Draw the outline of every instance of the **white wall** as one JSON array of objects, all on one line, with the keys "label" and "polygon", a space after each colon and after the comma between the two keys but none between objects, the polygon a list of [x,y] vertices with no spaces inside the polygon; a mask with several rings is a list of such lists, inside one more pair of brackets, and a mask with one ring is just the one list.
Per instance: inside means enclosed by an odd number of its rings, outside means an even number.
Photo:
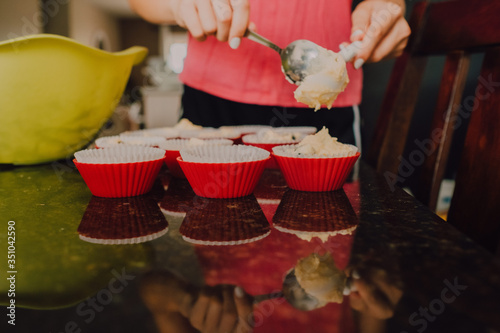
[{"label": "white wall", "polygon": [[43,19],[38,9],[38,0],[0,0],[0,41],[26,35],[39,33],[41,30],[41,20]]},{"label": "white wall", "polygon": [[35,34],[43,32],[42,25],[43,21],[57,15],[61,6],[69,3],[69,11],[68,15],[69,25],[69,37],[74,39],[86,45],[97,47],[99,39],[103,40],[104,48],[108,51],[117,51],[121,50],[118,19],[95,4],[94,0],[51,0],[46,8],[40,10],[39,0],[0,0],[0,40],[4,40],[31,34]]},{"label": "white wall", "polygon": [[98,7],[91,1],[87,0],[72,0],[69,9],[69,36],[74,39],[86,45],[97,47],[99,38],[104,41],[104,49],[108,51],[121,51],[119,27],[117,18],[109,14]]}]

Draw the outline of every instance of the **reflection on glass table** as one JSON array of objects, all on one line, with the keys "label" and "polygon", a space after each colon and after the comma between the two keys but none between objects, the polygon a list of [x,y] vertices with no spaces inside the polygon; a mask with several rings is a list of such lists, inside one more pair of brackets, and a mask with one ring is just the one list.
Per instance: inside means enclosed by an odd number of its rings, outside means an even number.
[{"label": "reflection on glass table", "polygon": [[270,233],[270,227],[264,214],[253,194],[242,198],[226,199],[211,199],[198,197],[197,204],[188,211],[179,230],[185,241],[192,243],[204,245],[235,245],[253,242],[267,237]]},{"label": "reflection on glass table", "polygon": [[[157,332],[173,320],[203,331],[239,327],[257,332],[489,332],[500,331],[500,317],[496,315],[500,302],[500,264],[489,254],[400,189],[391,191],[383,178],[361,163],[359,181],[345,183],[343,190],[316,194],[288,190],[280,173],[275,170],[266,170],[253,196],[231,200],[212,201],[195,196],[186,180],[172,179],[163,169],[151,194],[116,201],[101,200],[92,196],[76,170],[69,166],[56,173],[52,165],[7,169],[0,172],[0,218],[16,222],[18,278],[16,282],[16,313],[20,319],[16,328],[22,332],[44,331],[62,332],[80,329],[84,332]],[[78,230],[99,239],[117,235],[113,229],[121,223],[131,229],[120,232],[119,243],[168,229],[167,233],[139,244],[104,245],[81,241]],[[284,287],[290,281],[322,304],[304,310],[293,304]],[[5,305],[8,286],[5,279],[0,285],[0,301]],[[298,263],[306,274],[293,280],[287,278],[292,271],[296,274]],[[322,283],[321,276],[337,276]],[[195,244],[186,240],[198,238],[202,241]],[[0,261],[0,268],[6,272],[5,261]],[[5,239],[5,230],[0,230],[0,239]],[[237,242],[242,238],[253,240],[245,243]]]},{"label": "reflection on glass table", "polygon": [[157,204],[150,196],[119,198],[103,198],[92,196],[80,223],[77,229],[80,239],[90,243],[114,245],[143,243],[160,237],[164,235],[168,232],[168,223]]}]

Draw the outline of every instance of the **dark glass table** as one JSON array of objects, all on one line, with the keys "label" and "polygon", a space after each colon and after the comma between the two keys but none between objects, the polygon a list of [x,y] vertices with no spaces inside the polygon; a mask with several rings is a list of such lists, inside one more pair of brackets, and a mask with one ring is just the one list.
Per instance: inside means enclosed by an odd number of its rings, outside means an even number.
[{"label": "dark glass table", "polygon": [[[252,326],[255,332],[500,332],[500,262],[400,189],[391,190],[386,181],[361,161],[358,175],[344,185],[342,190],[320,193],[301,192],[288,189],[279,170],[265,170],[253,195],[235,199],[208,199],[196,196],[185,179],[172,178],[167,170],[162,170],[151,192],[138,197],[109,199],[92,196],[76,169],[69,162],[27,167],[5,168],[0,171],[0,238],[4,254],[0,264],[1,332],[194,332],[196,327],[215,332],[231,327],[234,331],[245,332]],[[351,293],[317,308],[298,309],[301,289],[291,296],[283,297],[284,285],[289,286],[286,278],[299,261],[313,257],[333,259],[337,270],[346,276]],[[15,235],[15,242],[8,238],[9,224]],[[9,246],[15,261],[8,262]]]}]

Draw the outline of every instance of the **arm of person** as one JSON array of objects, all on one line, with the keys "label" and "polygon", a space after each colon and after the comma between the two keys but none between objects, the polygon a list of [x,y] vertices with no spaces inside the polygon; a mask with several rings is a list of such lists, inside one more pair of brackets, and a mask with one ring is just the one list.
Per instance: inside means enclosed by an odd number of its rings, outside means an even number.
[{"label": "arm of person", "polygon": [[355,9],[352,14],[352,21],[351,42],[358,41],[362,42],[356,57],[354,59],[354,64],[355,68],[359,68],[366,62],[376,62],[401,55],[408,41],[411,30],[404,16],[406,7],[404,0],[363,0]]},{"label": "arm of person", "polygon": [[249,0],[129,0],[130,5],[133,10],[146,20],[158,24],[177,24],[182,27],[187,29],[196,40],[203,41],[210,35],[215,35],[219,41],[226,41],[242,37],[245,33],[249,23]]},{"label": "arm of person", "polygon": [[189,309],[183,312],[189,320],[192,326],[202,333],[211,332],[220,332],[249,333],[253,331],[253,313],[252,299],[242,288],[226,285],[219,285],[213,287],[207,286],[203,287],[197,298]]},{"label": "arm of person", "polygon": [[132,10],[146,20],[152,23],[159,24],[176,24],[175,18],[171,8],[171,0],[129,0],[129,4]]}]

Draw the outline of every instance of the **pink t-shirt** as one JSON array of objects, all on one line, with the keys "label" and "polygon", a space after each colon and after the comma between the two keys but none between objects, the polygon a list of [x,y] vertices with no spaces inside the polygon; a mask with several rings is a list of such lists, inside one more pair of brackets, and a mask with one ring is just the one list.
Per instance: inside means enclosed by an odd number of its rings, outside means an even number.
[{"label": "pink t-shirt", "polygon": [[[180,78],[182,82],[191,87],[225,99],[243,103],[289,107],[306,107],[306,105],[296,101],[293,94],[297,86],[288,82],[281,70],[281,61],[279,55],[273,50],[244,38],[237,50],[232,50],[227,43],[220,42],[211,36],[201,43],[189,36],[188,52]],[[257,32],[282,47],[297,39],[308,39],[325,48],[338,52],[340,43],[349,41],[351,26],[351,0],[250,0],[250,20],[256,24]],[[357,105],[361,102],[362,70],[355,70],[349,62],[347,68],[350,82],[344,92],[340,94],[333,105],[339,107]]]}]

